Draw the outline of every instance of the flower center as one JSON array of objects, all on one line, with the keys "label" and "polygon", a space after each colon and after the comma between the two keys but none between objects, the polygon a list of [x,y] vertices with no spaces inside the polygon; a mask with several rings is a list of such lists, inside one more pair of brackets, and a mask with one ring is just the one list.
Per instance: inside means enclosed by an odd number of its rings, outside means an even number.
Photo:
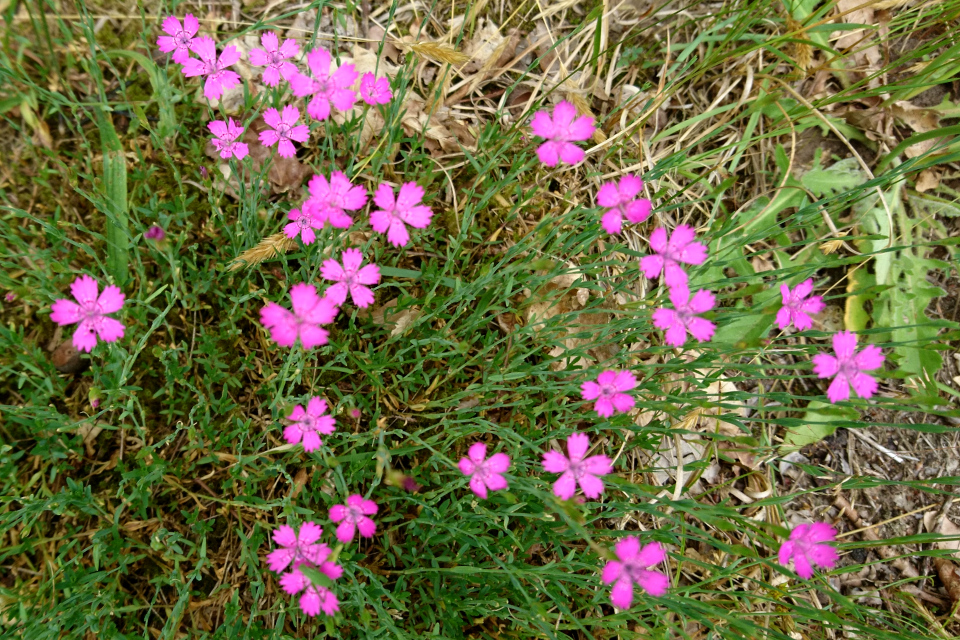
[{"label": "flower center", "polygon": [[180,31],[174,36],[174,40],[177,48],[187,48],[191,40],[191,39],[184,31]]},{"label": "flower center", "polygon": [[291,127],[290,125],[282,122],[277,125],[276,131],[278,135],[281,139],[289,139],[289,134]]},{"label": "flower center", "polygon": [[600,385],[600,395],[604,397],[610,397],[614,395],[617,391],[613,384],[606,384],[604,385]]},{"label": "flower center", "polygon": [[284,59],[282,55],[278,50],[273,52],[268,52],[268,66],[276,66],[283,62]]},{"label": "flower center", "polygon": [[359,507],[348,507],[348,513],[347,517],[354,522],[357,522],[362,516],[362,514]]}]

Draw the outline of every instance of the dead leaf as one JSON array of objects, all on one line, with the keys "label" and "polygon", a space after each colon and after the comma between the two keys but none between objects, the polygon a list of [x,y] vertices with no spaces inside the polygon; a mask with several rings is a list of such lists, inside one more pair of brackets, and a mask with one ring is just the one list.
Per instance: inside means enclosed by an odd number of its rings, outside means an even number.
[{"label": "dead leaf", "polygon": [[[835,46],[839,51],[851,50],[850,55],[858,75],[876,71],[882,58],[873,30],[835,31],[833,36],[837,38]],[[876,25],[875,15],[872,6],[857,8],[864,4],[861,0],[838,0],[837,11],[841,15],[837,19],[837,23]],[[870,86],[879,86],[879,78],[871,80]]]},{"label": "dead leaf", "polygon": [[933,169],[925,169],[927,170],[921,171],[916,180],[915,188],[920,193],[936,189],[939,187],[942,173]]},{"label": "dead leaf", "polygon": [[497,26],[493,21],[481,18],[479,28],[475,30],[473,36],[463,47],[464,52],[471,60],[461,69],[461,73],[468,74],[475,73],[489,64],[495,63],[503,53],[500,49],[506,40]]},{"label": "dead leaf", "polygon": [[78,428],[77,432],[81,437],[88,456],[92,457],[96,454],[93,445],[97,437],[103,430],[103,428],[97,424],[85,423]]},{"label": "dead leaf", "polygon": [[374,308],[367,307],[358,311],[358,317],[372,320],[374,324],[380,325],[386,328],[391,328],[390,337],[394,337],[403,333],[422,315],[421,308],[415,305],[395,312],[398,302],[398,297]]},{"label": "dead leaf", "polygon": [[[923,521],[926,529],[932,533],[938,533],[945,536],[951,536],[958,539],[943,541],[937,541],[936,545],[939,549],[955,551],[954,556],[958,556],[960,549],[960,528],[947,517],[940,518],[937,512],[931,511],[924,515]],[[938,557],[934,559],[934,565],[953,603],[960,602],[960,570],[955,563],[945,558]],[[936,526],[939,519],[940,525]]]}]

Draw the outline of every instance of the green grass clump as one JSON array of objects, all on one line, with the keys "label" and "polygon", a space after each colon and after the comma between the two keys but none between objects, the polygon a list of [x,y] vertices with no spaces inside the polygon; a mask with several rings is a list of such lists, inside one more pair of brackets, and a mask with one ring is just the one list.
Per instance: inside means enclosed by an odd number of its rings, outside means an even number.
[{"label": "green grass clump", "polygon": [[[926,435],[950,434],[955,392],[942,378],[940,351],[957,338],[955,323],[928,310],[943,291],[932,281],[957,258],[945,216],[929,212],[947,198],[912,188],[920,172],[958,160],[951,137],[915,158],[875,142],[829,110],[833,105],[906,99],[956,77],[949,32],[933,29],[956,21],[956,2],[905,9],[888,24],[888,39],[935,33],[879,71],[851,74],[828,97],[807,98],[792,85],[807,72],[795,62],[798,45],[830,66],[847,56],[819,37],[830,6],[784,7],[762,0],[669,12],[670,49],[653,19],[625,29],[617,42],[604,40],[604,6],[597,3],[543,18],[559,28],[546,47],[499,79],[503,110],[475,113],[451,152],[404,119],[414,99],[436,114],[449,67],[403,53],[382,128],[365,142],[360,120],[319,123],[298,157],[308,174],[341,170],[371,190],[383,180],[424,185],[437,217],[401,252],[377,235],[323,229],[315,245],[263,250],[304,195],[299,184],[280,184],[267,161],[231,181],[205,152],[206,120],[224,117],[155,52],[158,17],[172,10],[143,10],[137,46],[99,39],[97,8],[78,1],[75,15],[42,0],[10,4],[0,61],[3,150],[22,164],[0,187],[0,288],[15,295],[0,308],[0,563],[0,629],[22,638],[546,637],[551,638],[921,638],[950,637],[951,604],[930,571],[913,578],[891,572],[880,601],[839,587],[852,574],[889,569],[888,547],[911,561],[944,554],[933,535],[912,530],[889,540],[844,537],[839,568],[806,582],[791,578],[774,560],[793,513],[854,529],[831,505],[835,497],[906,491],[929,504],[953,494],[957,478],[840,472],[821,458],[799,463],[809,481],[798,489],[786,483],[778,463],[792,450],[841,430],[878,426]],[[280,588],[263,560],[276,525],[316,520],[333,542],[328,510],[355,492],[379,502],[376,537],[338,548],[340,615],[308,620]],[[356,245],[384,274],[370,314],[346,304],[325,346],[309,352],[275,347],[258,321],[265,301],[282,301],[292,283],[318,281],[321,261]],[[715,340],[680,351],[665,347],[649,316],[667,292],[640,275],[637,262],[653,227],[693,223],[710,247],[710,260],[690,273],[692,289],[711,288],[720,299]],[[526,121],[558,88],[544,81],[542,61],[558,51],[564,57],[558,83],[588,69],[638,91],[635,103],[614,105],[582,96],[604,130],[585,164],[551,171],[538,163]],[[62,338],[46,312],[80,272],[123,286],[125,339],[98,347],[68,374],[50,352]],[[845,326],[889,356],[879,396],[830,406],[808,362]],[[671,590],[664,598],[641,598],[629,611],[614,611],[599,573],[617,539],[635,534],[668,547]],[[581,504],[554,498],[539,460],[576,430],[617,461],[602,500]],[[642,174],[657,207],[652,221],[618,239],[603,233],[593,198],[599,183],[627,171]],[[773,330],[779,284],[815,276],[839,317],[797,338]],[[618,366],[638,373],[637,412],[600,420],[580,398],[581,381]],[[327,398],[339,425],[314,455],[283,444],[282,417],[314,394]],[[455,465],[476,440],[511,455],[510,488],[479,501]],[[505,12],[480,4],[449,42],[469,42],[486,19],[533,29],[535,14],[522,2]],[[838,144],[800,166],[797,137],[815,133]],[[294,20],[286,14],[216,35],[222,41]],[[362,7],[312,4],[338,21],[364,18]],[[320,16],[300,40],[348,53],[351,45],[321,39]],[[246,93],[241,111],[250,116],[275,97]],[[154,223],[168,233],[162,244],[142,238]],[[452,16],[438,4],[429,32]],[[919,76],[890,77],[920,59]],[[400,33],[410,33],[410,16],[399,12]]]}]

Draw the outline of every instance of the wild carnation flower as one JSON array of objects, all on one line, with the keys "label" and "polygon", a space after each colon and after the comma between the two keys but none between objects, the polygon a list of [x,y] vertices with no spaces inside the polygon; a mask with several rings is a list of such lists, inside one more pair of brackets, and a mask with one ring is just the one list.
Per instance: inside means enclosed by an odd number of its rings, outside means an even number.
[{"label": "wild carnation flower", "polygon": [[309,139],[309,127],[305,125],[295,125],[299,118],[299,110],[290,104],[283,108],[282,115],[276,108],[270,108],[265,111],[263,117],[266,123],[273,130],[265,130],[259,133],[260,142],[265,146],[271,146],[276,143],[278,144],[278,156],[289,158],[295,156],[297,152],[291,140],[303,143]]},{"label": "wild carnation flower", "polygon": [[280,547],[267,555],[267,562],[270,570],[279,573],[283,571],[291,564],[295,567],[305,562],[318,566],[325,562],[331,553],[330,549],[326,544],[317,542],[322,534],[322,527],[312,522],[306,522],[301,525],[298,533],[289,525],[282,525],[273,531],[273,542]]},{"label": "wild carnation flower", "polygon": [[604,229],[611,234],[621,233],[623,217],[635,224],[645,221],[650,215],[652,210],[652,204],[650,200],[637,197],[643,189],[643,183],[640,178],[630,175],[624,175],[618,183],[614,182],[604,183],[597,194],[597,203],[608,210],[602,216],[601,223]]},{"label": "wild carnation flower", "polygon": [[530,122],[534,135],[547,139],[537,150],[537,155],[544,165],[552,167],[560,163],[575,164],[581,162],[585,156],[585,152],[573,143],[587,140],[592,136],[595,129],[593,118],[586,116],[577,117],[576,108],[568,102],[562,101],[555,106],[552,118],[546,111],[538,111]]},{"label": "wild carnation flower", "polygon": [[327,408],[326,402],[321,397],[312,397],[308,402],[306,410],[300,405],[296,405],[287,419],[293,421],[284,430],[284,437],[289,444],[303,443],[304,452],[309,453],[318,449],[323,444],[319,434],[329,435],[335,431],[335,419],[329,415],[325,415]]},{"label": "wild carnation flower", "polygon": [[329,300],[318,296],[315,286],[307,283],[299,283],[290,288],[290,295],[293,311],[288,310],[273,302],[268,303],[261,311],[261,322],[269,330],[272,340],[280,346],[292,347],[298,339],[306,350],[328,343],[328,332],[319,325],[332,323],[338,311],[338,307]]},{"label": "wild carnation flower", "polygon": [[343,65],[331,74],[330,67],[332,61],[331,54],[323,48],[316,48],[307,54],[307,64],[313,74],[313,79],[299,73],[292,75],[289,79],[293,93],[297,97],[313,96],[307,108],[307,112],[313,119],[324,120],[329,117],[332,105],[341,111],[351,110],[356,100],[356,94],[351,88],[356,81],[358,75],[353,64]]},{"label": "wild carnation flower", "polygon": [[164,239],[166,234],[162,227],[155,225],[153,225],[144,232],[143,237],[150,240],[156,241],[160,241]]},{"label": "wild carnation flower", "polygon": [[812,278],[797,285],[792,291],[786,283],[780,285],[781,290],[783,307],[777,313],[777,322],[780,329],[785,330],[791,323],[800,331],[812,328],[813,322],[810,316],[821,312],[825,304],[821,296],[811,296],[814,287]]},{"label": "wild carnation flower", "polygon": [[[305,591],[299,601],[300,606],[304,613],[310,616],[317,616],[321,611],[325,614],[331,616],[339,611],[339,603],[335,594],[325,587],[313,584],[310,580],[298,567],[289,573],[283,575],[280,579],[280,585],[287,593],[293,595]],[[317,568],[333,581],[342,575],[342,567],[331,563],[325,563]]]},{"label": "wild carnation flower", "polygon": [[370,221],[375,231],[382,233],[386,232],[388,240],[393,246],[406,246],[409,236],[405,223],[415,228],[426,228],[429,224],[433,213],[430,207],[420,204],[424,195],[424,189],[414,182],[408,182],[401,185],[398,196],[395,200],[392,188],[386,184],[381,184],[374,196],[374,202],[380,208],[371,212]]},{"label": "wild carnation flower", "polygon": [[183,64],[190,58],[190,46],[199,27],[198,20],[193,15],[188,13],[184,18],[183,26],[175,16],[169,16],[162,22],[162,30],[169,35],[158,37],[157,44],[160,51],[167,53],[173,52],[171,58],[175,63]]},{"label": "wild carnation flower", "polygon": [[696,315],[711,310],[715,304],[715,297],[710,291],[704,290],[697,291],[692,297],[686,283],[672,287],[669,291],[669,297],[675,308],[660,308],[654,311],[652,318],[654,326],[665,331],[665,340],[666,344],[680,348],[685,343],[687,331],[698,341],[709,341],[713,336],[715,329],[715,324]]},{"label": "wild carnation flower", "polygon": [[105,316],[120,310],[124,303],[124,295],[117,286],[111,285],[105,287],[101,294],[98,290],[98,282],[90,276],[84,275],[77,278],[71,285],[71,290],[76,302],[65,299],[58,299],[52,305],[51,320],[61,326],[79,323],[74,333],[72,341],[78,351],[89,352],[96,346],[98,337],[106,342],[113,342],[124,336],[125,327],[120,321]]},{"label": "wild carnation flower", "polygon": [[695,241],[696,232],[693,228],[685,225],[680,225],[673,231],[668,240],[666,229],[658,228],[650,236],[650,246],[657,255],[649,255],[642,258],[640,262],[640,266],[646,277],[652,279],[658,277],[663,271],[665,284],[670,288],[680,285],[686,285],[688,281],[687,275],[679,263],[697,265],[701,264],[707,259],[707,247],[703,244]]},{"label": "wild carnation flower", "polygon": [[369,516],[377,513],[378,507],[373,501],[364,499],[360,494],[354,494],[348,497],[346,505],[336,505],[330,509],[329,516],[332,521],[340,523],[336,531],[336,538],[344,543],[349,543],[354,538],[355,532],[358,528],[360,536],[367,538],[373,537],[377,525]]},{"label": "wild carnation flower", "polygon": [[361,267],[363,256],[361,251],[353,247],[342,252],[342,265],[334,259],[325,260],[321,268],[321,276],[325,279],[337,282],[325,291],[325,296],[335,304],[342,305],[349,293],[352,300],[358,307],[366,307],[374,302],[374,294],[366,285],[371,285],[379,283],[380,279],[379,267],[375,264],[371,264]]},{"label": "wild carnation flower", "polygon": [[459,468],[464,475],[470,476],[469,486],[476,495],[483,499],[488,497],[488,490],[499,490],[508,488],[508,484],[503,475],[509,468],[510,460],[505,453],[495,453],[486,460],[486,444],[477,441],[468,450],[468,457],[462,458],[458,464]]},{"label": "wild carnation flower", "polygon": [[836,540],[836,531],[830,524],[822,523],[802,524],[798,525],[792,530],[788,541],[783,543],[779,550],[778,559],[780,563],[785,566],[793,559],[796,572],[801,578],[810,579],[813,575],[813,566],[831,570],[838,562],[838,552],[827,543]]},{"label": "wild carnation flower", "polygon": [[321,215],[319,207],[314,201],[307,199],[299,209],[295,208],[288,213],[288,219],[292,220],[283,229],[285,235],[292,239],[299,235],[302,242],[306,245],[312,244],[316,239],[316,230],[323,229],[325,217]]},{"label": "wild carnation flower", "polygon": [[609,561],[603,569],[602,580],[605,584],[614,583],[611,593],[611,601],[618,609],[629,609],[633,601],[634,585],[653,596],[663,596],[669,587],[669,578],[662,573],[648,569],[666,560],[666,552],[659,543],[655,542],[644,545],[641,549],[639,537],[630,536],[619,540],[615,547],[616,561]]},{"label": "wild carnation flower", "polygon": [[367,201],[367,191],[363,186],[353,185],[350,180],[342,171],[332,171],[329,181],[321,174],[314,175],[309,184],[310,199],[318,205],[318,214],[322,220],[328,220],[333,227],[344,229],[349,228],[354,221],[345,211],[354,211],[363,208]]},{"label": "wild carnation flower", "polygon": [[824,352],[813,357],[814,372],[821,378],[835,377],[826,392],[831,403],[849,399],[851,386],[858,397],[867,399],[873,396],[879,386],[872,376],[862,372],[879,368],[883,365],[884,359],[881,349],[873,345],[866,346],[858,354],[856,350],[857,338],[854,333],[847,331],[835,333],[833,339],[834,357]]},{"label": "wild carnation flower", "polygon": [[364,102],[370,105],[385,104],[389,103],[393,96],[388,78],[376,78],[372,72],[367,72],[362,76],[359,89],[360,95]]},{"label": "wild carnation flower", "polygon": [[242,59],[241,52],[234,46],[227,46],[220,55],[218,60],[216,53],[216,45],[213,39],[205,36],[193,39],[189,49],[198,55],[199,59],[189,58],[183,64],[182,72],[187,77],[205,76],[204,94],[209,100],[219,99],[225,91],[239,85],[240,77],[237,73],[226,69]]},{"label": "wild carnation flower", "polygon": [[569,458],[556,451],[547,451],[543,457],[543,467],[548,472],[562,474],[553,486],[554,494],[565,500],[570,499],[576,491],[577,484],[581,487],[586,497],[596,499],[604,492],[603,481],[598,477],[613,472],[612,462],[606,455],[596,455],[583,459],[589,447],[589,438],[584,434],[573,432],[567,440],[567,447]]},{"label": "wild carnation flower", "polygon": [[597,381],[585,381],[581,386],[583,400],[596,400],[594,407],[600,417],[610,417],[616,412],[626,412],[633,408],[635,403],[634,398],[625,392],[635,388],[637,382],[633,373],[628,370],[621,371],[605,370],[598,377]]},{"label": "wild carnation flower", "polygon": [[261,39],[262,49],[254,49],[249,52],[248,62],[253,66],[266,66],[262,74],[262,81],[268,86],[275,87],[279,85],[281,77],[287,80],[298,72],[297,65],[286,60],[299,54],[299,46],[294,39],[285,39],[281,46],[277,34],[268,31],[262,34]]},{"label": "wild carnation flower", "polygon": [[245,130],[230,117],[227,122],[219,120],[208,122],[208,128],[214,136],[211,140],[212,145],[218,150],[221,158],[226,159],[233,157],[240,161],[249,154],[248,144],[239,141]]}]

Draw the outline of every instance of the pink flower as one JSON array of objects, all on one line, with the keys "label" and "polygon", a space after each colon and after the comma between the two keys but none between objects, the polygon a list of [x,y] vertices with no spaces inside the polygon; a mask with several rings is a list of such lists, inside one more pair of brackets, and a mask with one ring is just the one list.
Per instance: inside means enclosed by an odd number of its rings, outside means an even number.
[{"label": "pink flower", "polygon": [[594,407],[600,417],[610,417],[616,412],[625,413],[634,407],[635,401],[633,397],[624,392],[634,389],[638,381],[630,370],[621,371],[605,370],[598,377],[597,382],[587,381],[581,384],[583,400],[596,400]]},{"label": "pink flower", "polygon": [[624,216],[629,222],[636,224],[644,221],[650,216],[652,209],[652,204],[650,200],[637,197],[643,187],[643,183],[641,179],[631,175],[624,175],[618,183],[610,182],[603,184],[597,194],[597,203],[608,210],[602,216],[601,223],[604,229],[611,234],[620,233]]},{"label": "pink flower", "polygon": [[306,410],[300,405],[296,405],[287,419],[293,421],[284,429],[284,437],[288,443],[295,444],[302,441],[305,452],[309,453],[318,449],[323,444],[319,434],[330,435],[335,429],[335,419],[329,415],[324,415],[327,409],[326,402],[319,397],[312,397],[308,402]]},{"label": "pink flower", "polygon": [[153,225],[144,232],[143,237],[146,239],[157,241],[160,241],[164,239],[166,234],[162,227],[155,225]]},{"label": "pink flower", "polygon": [[309,127],[305,125],[295,125],[299,118],[299,110],[290,104],[283,108],[282,116],[276,108],[268,108],[264,113],[264,122],[274,130],[265,130],[259,133],[259,139],[264,146],[271,146],[278,142],[278,154],[282,157],[288,158],[296,156],[296,150],[291,140],[303,143],[309,139]]},{"label": "pink flower", "polygon": [[281,547],[267,554],[267,562],[270,570],[279,573],[283,571],[291,564],[295,567],[305,562],[318,566],[325,562],[331,553],[330,549],[326,544],[317,542],[322,534],[322,528],[313,522],[302,523],[298,534],[291,526],[282,525],[273,531],[273,542]]},{"label": "pink flower", "polygon": [[[313,584],[310,580],[298,567],[289,573],[283,575],[280,579],[280,585],[287,593],[292,595],[304,591],[299,601],[301,609],[309,616],[315,616],[322,612],[331,616],[339,611],[339,603],[335,594],[324,586]],[[326,563],[318,569],[332,579],[331,573],[335,574],[337,578],[342,574],[342,568],[332,563]]]},{"label": "pink flower", "polygon": [[663,596],[669,587],[669,578],[662,573],[650,570],[649,567],[659,564],[665,560],[666,552],[659,543],[655,542],[644,545],[641,549],[639,537],[630,536],[619,540],[615,547],[616,561],[609,561],[603,569],[602,580],[605,584],[615,583],[611,591],[611,601],[618,609],[627,609],[632,605],[634,585],[653,596]]},{"label": "pink flower", "polygon": [[351,110],[356,100],[356,94],[350,87],[355,83],[358,75],[353,64],[343,65],[330,74],[331,54],[323,48],[316,48],[307,54],[307,64],[313,74],[313,79],[298,73],[289,77],[293,94],[298,97],[314,96],[307,107],[307,112],[313,119],[324,120],[329,117],[332,105],[341,111]]},{"label": "pink flower", "polygon": [[227,122],[219,120],[208,122],[208,128],[214,136],[211,140],[212,145],[218,150],[221,158],[226,160],[233,156],[239,161],[248,155],[249,151],[247,144],[239,141],[245,130],[230,117]]},{"label": "pink flower", "polygon": [[862,372],[882,367],[884,359],[881,349],[873,345],[868,345],[858,353],[856,352],[857,338],[853,332],[843,331],[833,335],[833,346],[836,357],[823,353],[814,356],[812,360],[815,372],[819,378],[835,377],[828,389],[827,396],[831,403],[849,399],[849,389],[852,385],[855,395],[867,399],[874,395],[878,387],[876,379]]},{"label": "pink flower", "polygon": [[363,186],[354,186],[344,173],[337,171],[332,171],[329,181],[321,174],[314,175],[309,184],[310,199],[317,203],[321,220],[328,220],[333,227],[344,229],[349,228],[354,221],[345,211],[354,211],[363,208],[367,201],[367,192]]},{"label": "pink flower", "polygon": [[15,293],[13,292],[7,292],[4,297],[5,301],[9,303],[13,302],[15,301],[17,297]]},{"label": "pink flower", "polygon": [[547,451],[543,457],[543,468],[550,473],[562,473],[560,477],[553,485],[554,494],[562,499],[567,500],[572,497],[578,484],[588,498],[597,499],[604,491],[603,481],[598,477],[613,472],[612,462],[606,455],[596,455],[583,459],[589,447],[589,438],[584,434],[573,432],[567,440],[568,458],[558,451]]},{"label": "pink flower", "polygon": [[796,572],[801,578],[810,579],[813,575],[813,566],[831,570],[838,562],[838,554],[835,548],[826,543],[836,541],[836,531],[830,524],[822,523],[799,524],[791,532],[788,541],[783,543],[779,550],[778,557],[779,563],[785,566],[793,559]]},{"label": "pink flower", "polygon": [[336,538],[344,543],[349,543],[354,538],[356,528],[362,537],[369,538],[373,537],[377,525],[369,516],[377,513],[378,507],[373,501],[364,499],[360,494],[353,494],[348,497],[346,505],[336,505],[330,509],[329,516],[332,521],[340,523],[336,531]]},{"label": "pink flower", "polygon": [[175,63],[184,64],[190,57],[189,52],[193,37],[197,32],[199,27],[198,20],[191,14],[185,14],[183,26],[175,16],[169,16],[165,18],[162,24],[163,31],[170,35],[158,37],[157,44],[160,51],[168,53],[173,52],[171,58]]},{"label": "pink flower", "polygon": [[652,318],[654,326],[665,331],[665,340],[666,344],[677,347],[683,346],[688,331],[697,341],[709,341],[714,333],[715,329],[715,324],[696,315],[711,310],[715,304],[715,298],[713,294],[706,290],[697,291],[691,298],[690,292],[685,283],[671,287],[669,291],[670,299],[676,309],[660,308],[654,311]]},{"label": "pink flower", "polygon": [[547,140],[537,150],[537,155],[543,164],[550,167],[556,166],[559,162],[574,164],[581,162],[585,156],[584,150],[572,143],[587,140],[592,136],[595,129],[593,118],[586,116],[577,117],[576,108],[568,102],[562,101],[555,106],[552,118],[546,111],[538,111],[530,122],[534,134]]},{"label": "pink flower", "polygon": [[810,316],[818,313],[825,307],[821,296],[811,296],[813,289],[813,280],[809,279],[797,285],[792,291],[787,284],[780,284],[783,306],[777,313],[777,322],[780,329],[784,330],[792,323],[800,331],[812,328],[813,324]]},{"label": "pink flower", "polygon": [[359,307],[366,307],[374,302],[374,294],[366,285],[378,284],[380,280],[380,273],[378,265],[370,264],[360,268],[364,257],[359,249],[350,248],[342,252],[342,265],[332,258],[323,262],[321,269],[321,275],[324,279],[338,282],[326,290],[325,294],[334,304],[342,305],[346,298],[348,291],[353,302]]},{"label": "pink flower", "polygon": [[508,484],[503,475],[509,468],[510,460],[505,453],[495,453],[486,460],[486,444],[477,441],[468,450],[468,457],[462,458],[458,464],[459,468],[464,475],[470,476],[469,486],[476,495],[483,499],[488,498],[488,490],[500,490],[508,488]]},{"label": "pink flower", "polygon": [[300,209],[294,208],[288,214],[289,223],[284,228],[284,233],[287,237],[292,239],[300,236],[302,242],[306,245],[312,244],[316,239],[316,230],[322,229],[324,225],[324,219],[316,202],[308,199],[302,205]]},{"label": "pink flower", "polygon": [[385,104],[389,103],[393,96],[388,78],[376,78],[372,72],[367,72],[362,76],[359,89],[360,95],[364,102],[370,105]]},{"label": "pink flower", "polygon": [[124,336],[125,326],[116,319],[106,317],[107,314],[119,311],[124,303],[124,295],[117,286],[111,285],[105,287],[102,293],[98,293],[98,282],[90,276],[82,275],[71,284],[71,290],[76,302],[65,299],[58,299],[52,305],[51,320],[61,326],[79,323],[73,335],[73,343],[78,351],[89,352],[96,346],[98,337],[106,342],[113,342]]},{"label": "pink flower", "polygon": [[266,66],[262,74],[264,84],[274,87],[278,86],[281,78],[288,79],[298,72],[295,63],[285,61],[299,54],[299,47],[296,41],[292,39],[285,39],[281,46],[276,34],[268,31],[262,34],[261,43],[264,49],[254,49],[250,51],[248,61],[251,66]]},{"label": "pink flower", "polygon": [[182,71],[186,77],[206,76],[204,88],[204,95],[210,100],[219,99],[225,91],[240,84],[240,76],[236,73],[226,69],[240,60],[241,52],[234,46],[225,47],[218,60],[216,53],[216,44],[212,38],[204,36],[195,38],[190,45],[190,50],[198,55],[199,59],[189,58],[183,64]]},{"label": "pink flower", "polygon": [[328,343],[328,332],[318,325],[332,323],[338,311],[338,307],[329,300],[318,296],[315,286],[307,283],[299,283],[290,288],[290,295],[293,311],[288,310],[273,302],[268,303],[261,311],[261,322],[270,331],[271,339],[280,346],[291,347],[299,339],[305,350]]},{"label": "pink flower", "polygon": [[699,265],[705,261],[707,256],[707,247],[703,244],[695,241],[695,230],[691,227],[684,225],[680,225],[673,231],[668,242],[666,229],[658,228],[650,236],[650,246],[657,254],[643,257],[640,262],[640,266],[646,277],[652,279],[657,277],[663,272],[666,285],[671,288],[678,285],[687,285],[687,275],[679,263]]},{"label": "pink flower", "polygon": [[428,206],[419,204],[424,196],[424,189],[414,182],[408,182],[401,185],[398,196],[395,201],[393,189],[388,184],[381,184],[374,196],[374,201],[380,209],[371,212],[370,221],[375,231],[379,233],[387,233],[388,241],[394,246],[406,246],[409,239],[409,234],[404,223],[416,228],[425,228],[429,225],[433,212]]}]

